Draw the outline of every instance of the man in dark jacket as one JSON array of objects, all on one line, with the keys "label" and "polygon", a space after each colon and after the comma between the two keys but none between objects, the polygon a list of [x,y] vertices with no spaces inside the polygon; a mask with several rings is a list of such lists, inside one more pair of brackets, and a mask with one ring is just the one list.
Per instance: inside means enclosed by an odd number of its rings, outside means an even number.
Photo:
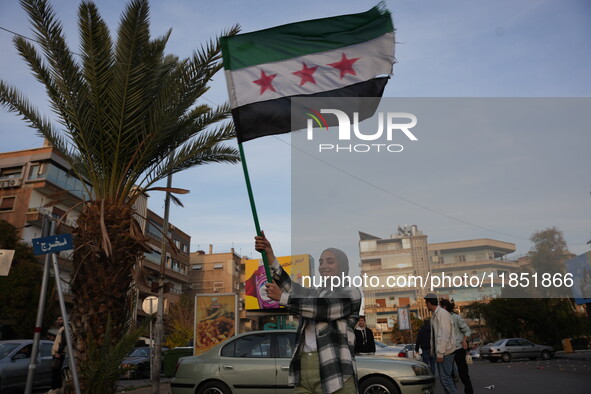
[{"label": "man in dark jacket", "polygon": [[375,353],[376,349],[375,344],[373,333],[370,329],[366,327],[366,321],[364,316],[360,316],[356,329],[354,330],[355,334],[355,354],[366,354]]},{"label": "man in dark jacket", "polygon": [[430,319],[425,319],[424,323],[419,330],[416,343],[415,350],[417,352],[419,352],[419,347],[421,350],[422,361],[428,365],[432,371],[433,375],[437,375],[436,360],[435,356],[430,354],[430,331],[431,333]]}]

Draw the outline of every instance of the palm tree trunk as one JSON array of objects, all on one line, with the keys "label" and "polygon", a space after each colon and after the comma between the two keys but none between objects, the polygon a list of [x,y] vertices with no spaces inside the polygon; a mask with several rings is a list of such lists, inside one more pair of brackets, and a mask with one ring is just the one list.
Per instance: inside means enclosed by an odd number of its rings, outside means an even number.
[{"label": "palm tree trunk", "polygon": [[[133,216],[134,211],[128,206],[123,206],[105,201],[94,201],[86,205],[84,211],[78,219],[78,226],[74,231],[75,249],[73,259],[73,275],[71,287],[73,298],[71,313],[71,320],[73,328],[73,342],[77,367],[84,363],[93,362],[96,355],[90,354],[89,348],[96,349],[104,345],[113,346],[126,331],[131,314],[128,293],[132,282],[133,266],[142,256],[145,249],[143,237]],[[85,378],[83,370],[81,376],[81,390],[85,393]],[[107,322],[110,317],[112,324],[111,335],[107,335]],[[116,256],[111,251],[117,251]]]}]

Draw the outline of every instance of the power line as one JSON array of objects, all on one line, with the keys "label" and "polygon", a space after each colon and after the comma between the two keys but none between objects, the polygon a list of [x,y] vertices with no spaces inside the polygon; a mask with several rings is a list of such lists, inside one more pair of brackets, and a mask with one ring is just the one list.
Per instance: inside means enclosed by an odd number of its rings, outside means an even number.
[{"label": "power line", "polygon": [[529,241],[529,238],[525,238],[520,236],[499,231],[475,224],[439,211],[424,205],[394,193],[382,187],[372,183],[362,178],[313,155],[300,148],[294,146],[290,143],[275,135],[274,136],[275,138],[283,143],[315,160],[320,162],[360,182],[384,193],[425,210],[436,214],[457,222],[483,230],[505,236]]}]

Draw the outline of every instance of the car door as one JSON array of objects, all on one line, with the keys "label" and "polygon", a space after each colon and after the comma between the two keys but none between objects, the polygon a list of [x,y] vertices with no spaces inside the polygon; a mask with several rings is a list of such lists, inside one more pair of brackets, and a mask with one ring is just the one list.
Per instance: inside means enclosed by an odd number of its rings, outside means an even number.
[{"label": "car door", "polygon": [[276,378],[276,371],[275,360],[272,356],[271,351],[271,334],[259,334],[248,335],[235,339],[223,348],[221,352],[219,367],[220,375],[224,381],[242,394],[275,394]]},{"label": "car door", "polygon": [[507,351],[510,353],[512,358],[518,358],[527,357],[525,352],[526,350],[525,349],[518,339],[511,339],[507,341],[506,346]]},{"label": "car door", "polygon": [[288,386],[289,367],[293,353],[295,352],[295,339],[296,335],[295,332],[287,332],[283,333],[278,333],[275,335],[276,343],[275,351],[276,357],[276,365],[277,385],[276,394],[292,394],[294,390],[293,386]]},{"label": "car door", "polygon": [[9,357],[10,361],[5,364],[4,371],[5,383],[2,385],[9,387],[25,387],[26,383],[31,354],[32,344],[23,344],[16,349]]},{"label": "car door", "polygon": [[41,386],[51,384],[51,373],[52,375],[51,366],[52,361],[51,350],[54,343],[47,341],[42,341],[40,345],[39,359],[36,367],[35,376],[35,386]]},{"label": "car door", "polygon": [[523,357],[535,357],[539,356],[535,350],[536,346],[532,343],[524,339],[519,339],[519,342],[523,349]]}]

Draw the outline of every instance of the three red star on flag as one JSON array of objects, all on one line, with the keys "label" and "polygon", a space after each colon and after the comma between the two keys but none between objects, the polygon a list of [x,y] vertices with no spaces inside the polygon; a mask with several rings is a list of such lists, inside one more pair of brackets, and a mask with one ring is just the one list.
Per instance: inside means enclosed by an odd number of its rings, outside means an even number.
[{"label": "three red star on flag", "polygon": [[[327,64],[327,65],[340,71],[340,79],[342,79],[348,74],[357,75],[352,65],[361,58],[347,58],[346,54],[343,52],[340,61]],[[313,76],[314,72],[318,69],[318,66],[310,67],[302,62],[302,70],[291,73],[301,78],[300,79],[299,87],[309,82],[315,84],[317,84]],[[260,86],[260,96],[266,91],[269,90],[277,92],[272,84],[273,79],[278,75],[276,74],[268,75],[261,69],[261,74],[259,79],[252,82]]]}]

